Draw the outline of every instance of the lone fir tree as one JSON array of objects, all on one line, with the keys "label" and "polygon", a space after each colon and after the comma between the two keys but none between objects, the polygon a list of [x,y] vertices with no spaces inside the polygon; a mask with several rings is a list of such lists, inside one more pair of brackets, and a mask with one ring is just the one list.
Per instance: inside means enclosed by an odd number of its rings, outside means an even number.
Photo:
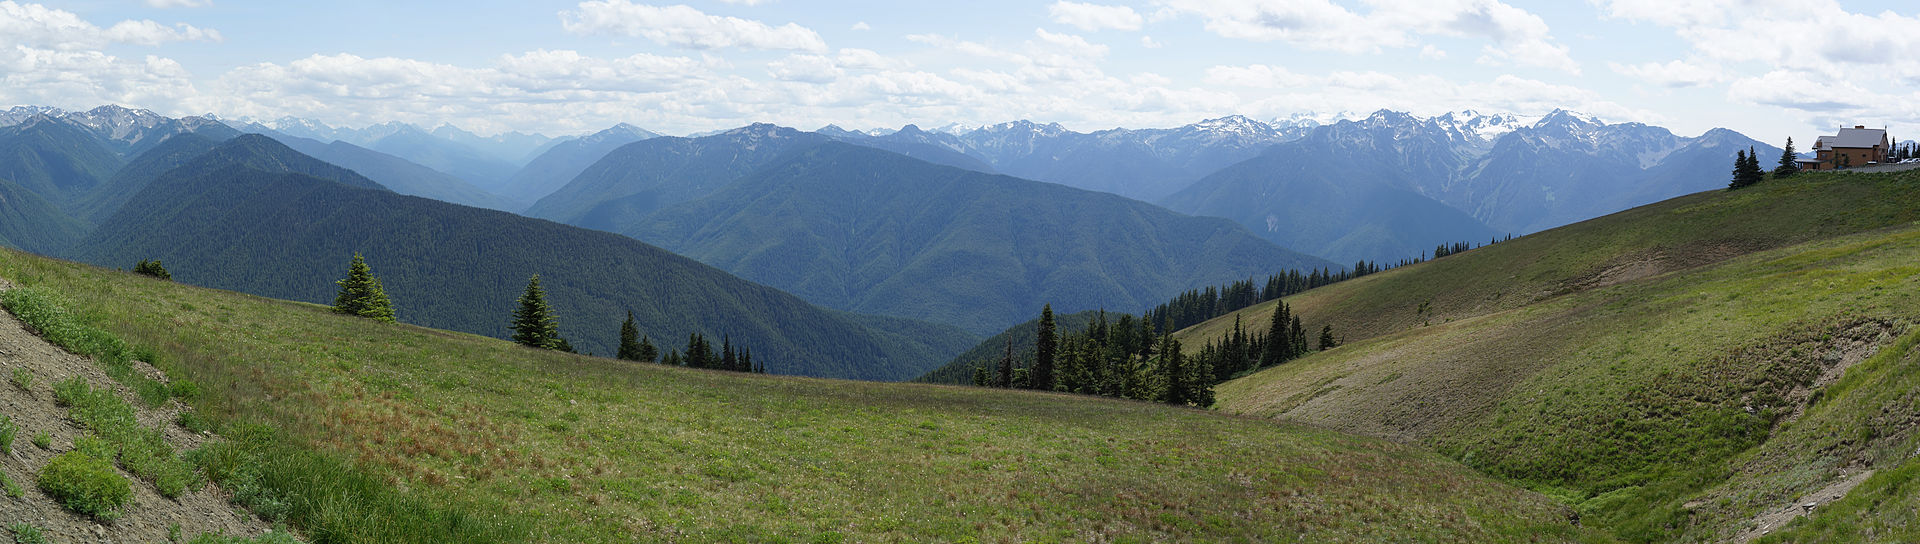
[{"label": "lone fir tree", "polygon": [[538,273],[530,278],[526,289],[518,301],[518,306],[513,315],[513,340],[523,345],[545,349],[558,349],[562,344],[557,331],[557,318],[545,300],[544,291],[540,285]]},{"label": "lone fir tree", "polygon": [[643,348],[638,330],[630,310],[621,327],[617,355],[618,359],[633,361],[651,361],[643,355]]},{"label": "lone fir tree", "polygon": [[1031,388],[1041,390],[1054,390],[1056,361],[1058,350],[1058,341],[1054,316],[1049,303],[1043,306],[1043,311],[1038,326],[1036,341],[1035,363],[1029,376]]},{"label": "lone fir tree", "polygon": [[1799,167],[1797,161],[1797,156],[1793,142],[1790,136],[1787,141],[1777,165],[1773,172],[1775,179],[1789,177],[1799,172]]},{"label": "lone fir tree", "polygon": [[340,287],[333,305],[334,312],[369,318],[390,323],[395,322],[394,309],[379,280],[371,272],[363,257],[359,254],[355,253],[350,264],[347,276],[336,282]]}]

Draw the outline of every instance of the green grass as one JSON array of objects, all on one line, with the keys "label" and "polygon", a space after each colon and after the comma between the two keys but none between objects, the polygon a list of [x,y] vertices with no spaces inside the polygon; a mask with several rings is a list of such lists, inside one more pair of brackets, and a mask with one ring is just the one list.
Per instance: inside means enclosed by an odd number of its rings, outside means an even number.
[{"label": "green grass", "polygon": [[[1890,466],[1912,451],[1915,422],[1883,414],[1913,414],[1915,383],[1898,377],[1920,309],[1920,231],[1912,222],[1920,205],[1920,174],[1809,176],[1739,192],[1698,194],[1310,292],[1288,300],[1309,322],[1327,318],[1351,333],[1347,345],[1222,385],[1217,389],[1222,409],[1418,441],[1481,470],[1558,498],[1581,512],[1583,521],[1631,541],[1713,541],[1726,538],[1757,513],[1783,505],[1833,479],[1848,465]],[[1870,345],[1882,350],[1824,390],[1815,386],[1834,365]],[[1213,333],[1217,320],[1180,333],[1190,344]],[[1428,300],[1439,310],[1431,321],[1416,320],[1415,307]],[[1655,267],[1632,274],[1632,263],[1652,260]]]},{"label": "green grass", "polygon": [[25,368],[17,367],[11,371],[8,382],[23,391],[30,392],[34,383],[34,378]]},{"label": "green grass", "polygon": [[290,534],[282,531],[274,531],[252,537],[229,536],[224,534],[208,533],[199,535],[190,540],[185,544],[297,544],[301,542]]},{"label": "green grass", "polygon": [[25,522],[15,522],[7,526],[10,533],[12,533],[12,539],[15,544],[49,544],[41,528],[32,524]]},{"label": "green grass", "polygon": [[18,499],[24,496],[24,490],[6,474],[0,471],[0,491],[4,491],[5,495],[10,498]]},{"label": "green grass", "polygon": [[19,426],[12,420],[11,416],[5,415],[0,415],[0,454],[11,454],[13,451],[13,443],[20,430]]},{"label": "green grass", "polygon": [[132,500],[132,491],[127,479],[116,471],[110,461],[76,450],[56,456],[41,469],[37,482],[40,488],[68,509],[108,522],[119,517]]},{"label": "green grass", "polygon": [[156,355],[148,350],[136,350],[110,332],[92,325],[82,316],[76,315],[63,304],[57,294],[33,288],[22,288],[0,292],[0,304],[50,342],[77,354],[94,357],[113,378],[132,389],[150,407],[161,406],[171,397],[171,391],[165,384],[134,371],[131,364],[135,359],[155,363]]},{"label": "green grass", "polygon": [[[1326,431],[1149,404],[1083,397],[920,385],[850,382],[696,371],[523,349],[501,341],[404,325],[383,325],[332,314],[319,306],[270,300],[164,282],[128,281],[131,275],[13,253],[0,253],[0,276],[57,291],[115,335],[157,351],[169,370],[203,385],[194,411],[216,422],[228,439],[191,456],[239,499],[270,518],[281,517],[317,542],[380,541],[974,541],[1007,539],[1043,541],[1278,540],[1527,542],[1597,539],[1566,522],[1568,509],[1535,494],[1504,486],[1422,449]],[[384,524],[416,519],[475,528],[463,537],[417,529],[388,532]]]},{"label": "green grass", "polygon": [[102,456],[110,461],[116,460],[130,472],[154,485],[163,496],[176,498],[201,481],[199,475],[192,466],[179,458],[167,442],[161,429],[143,427],[136,421],[134,409],[110,389],[94,389],[78,376],[54,384],[56,402],[68,407],[69,416],[97,434],[107,450]]}]

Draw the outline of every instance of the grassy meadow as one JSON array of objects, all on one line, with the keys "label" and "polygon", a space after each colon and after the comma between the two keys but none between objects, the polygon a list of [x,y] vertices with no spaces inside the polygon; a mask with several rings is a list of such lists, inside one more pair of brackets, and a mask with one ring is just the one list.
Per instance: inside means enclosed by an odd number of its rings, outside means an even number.
[{"label": "grassy meadow", "polygon": [[[1553,496],[1579,511],[1583,521],[1629,541],[1720,541],[1753,527],[1755,517],[1862,469],[1883,470],[1861,489],[1899,489],[1912,475],[1920,358],[1913,353],[1920,303],[1920,174],[1813,175],[1768,182],[1752,190],[1698,194],[1305,293],[1287,300],[1310,325],[1330,321],[1351,343],[1218,386],[1220,409],[1421,443],[1497,477]],[[1878,520],[1894,526],[1878,504],[1810,519]],[[1190,346],[1214,334],[1231,316],[1180,332]],[[1262,323],[1268,304],[1242,311]]]},{"label": "grassy meadow", "polygon": [[194,410],[230,440],[188,455],[245,503],[321,542],[458,540],[827,542],[1020,541],[1301,541],[1517,542],[1606,540],[1568,522],[1569,507],[1502,483],[1421,448],[1320,429],[1128,401],[940,386],[853,382],[698,371],[538,351],[483,337],[344,317],[317,306],[189,286],[2,250],[0,277],[57,292],[86,320],[151,353],[168,373],[200,384]]}]

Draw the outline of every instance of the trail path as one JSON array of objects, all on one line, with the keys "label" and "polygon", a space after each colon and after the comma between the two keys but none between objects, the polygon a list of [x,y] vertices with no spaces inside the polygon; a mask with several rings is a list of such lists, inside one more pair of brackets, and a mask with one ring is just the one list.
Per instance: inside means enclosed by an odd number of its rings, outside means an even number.
[{"label": "trail path", "polygon": [[[35,475],[50,459],[73,448],[73,441],[88,431],[67,417],[66,409],[55,404],[52,384],[77,375],[94,387],[112,389],[138,409],[137,419],[145,426],[161,426],[174,450],[184,453],[210,438],[193,434],[172,423],[181,407],[177,400],[159,409],[149,409],[128,389],[110,378],[103,369],[89,358],[68,353],[27,330],[12,314],[0,309],[0,377],[11,377],[15,369],[25,369],[32,377],[31,389],[24,390],[10,383],[0,383],[0,411],[20,427],[10,455],[0,456],[0,471],[26,491],[23,498],[0,497],[0,541],[12,542],[12,535],[3,528],[22,521],[40,527],[52,543],[152,543],[169,541],[169,528],[177,524],[182,541],[204,533],[223,532],[228,535],[251,536],[267,531],[269,525],[230,503],[226,492],[211,484],[184,494],[177,500],[161,496],[151,484],[121,471],[133,484],[134,500],[119,519],[103,523],[65,509],[38,488]],[[134,362],[137,370],[164,381],[164,375],[144,362]],[[34,436],[43,431],[50,436],[50,449],[42,449],[32,444]],[[0,291],[13,287],[0,278]]]}]

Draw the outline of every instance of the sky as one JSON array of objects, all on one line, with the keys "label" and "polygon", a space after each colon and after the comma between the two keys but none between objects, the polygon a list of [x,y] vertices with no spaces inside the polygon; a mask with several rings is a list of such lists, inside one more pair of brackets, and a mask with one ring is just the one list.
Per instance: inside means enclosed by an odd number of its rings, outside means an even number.
[{"label": "sky", "polygon": [[46,3],[0,0],[0,105],[46,105],[72,110],[112,103],[178,116],[212,113],[226,119],[308,118],[347,128],[397,120],[431,128],[447,122],[484,135],[516,130],[557,136],[588,133],[624,122],[666,134],[688,134],[765,121],[810,130],[832,123],[847,128],[987,124],[1024,119],[1080,130],[1169,127],[1237,113],[1261,120],[1358,118],[1381,108],[1428,116],[1461,110],[1539,115],[1561,107],[1606,119],[1665,126],[1686,137],[1724,126],[1764,141],[1806,141],[1844,125],[1920,129],[1920,3],[1912,0],[1433,0],[855,1],[785,0],[393,1],[92,0]]}]

